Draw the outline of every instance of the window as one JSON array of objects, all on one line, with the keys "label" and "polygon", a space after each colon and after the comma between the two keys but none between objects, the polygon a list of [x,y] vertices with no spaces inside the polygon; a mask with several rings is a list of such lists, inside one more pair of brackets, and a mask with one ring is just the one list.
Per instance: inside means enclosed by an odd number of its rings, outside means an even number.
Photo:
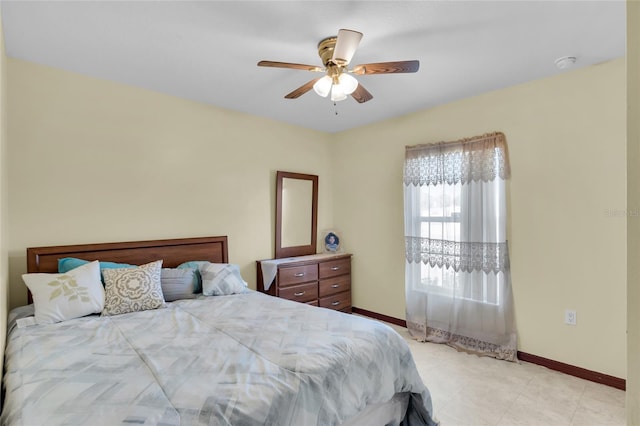
[{"label": "window", "polygon": [[[465,300],[499,306],[504,280],[504,273],[499,271],[488,274],[478,274],[476,270],[493,271],[479,266],[487,262],[493,265],[500,264],[500,258],[505,255],[492,242],[506,240],[504,221],[505,204],[503,182],[499,180],[469,180],[463,183],[462,179],[449,183],[444,180],[436,183],[430,180],[425,184],[416,186],[409,191],[414,199],[412,204],[414,213],[413,228],[420,240],[421,262],[419,269],[419,276],[411,281],[414,290],[436,294],[445,294],[456,299]],[[497,164],[500,153],[495,149],[490,156]]]},{"label": "window", "polygon": [[[455,241],[460,239],[460,190],[461,184],[454,185],[446,192],[443,185],[431,185],[419,187],[420,204],[420,235],[431,239]],[[455,287],[455,272],[453,268],[441,267],[423,263],[421,267],[421,276],[417,286],[424,288],[429,287],[435,292],[440,288],[451,290]]]},{"label": "window", "polygon": [[[461,183],[452,185],[423,186],[419,188],[420,208],[420,236],[429,240],[433,245],[442,245],[442,252],[451,254],[450,258],[443,256],[441,261],[422,263],[420,269],[420,280],[415,282],[415,291],[427,291],[437,294],[453,294],[454,298],[494,305],[500,305],[500,289],[503,285],[504,273],[498,272],[488,280],[486,274],[471,272],[474,277],[471,285],[464,282],[467,278],[466,272],[459,273],[454,269],[455,258],[462,255],[461,251],[474,251],[473,243],[460,243],[463,235],[470,234],[467,223],[463,227],[462,220],[463,214],[462,209],[464,204],[460,200],[469,193]],[[476,185],[472,183],[464,185]]]},{"label": "window", "polygon": [[408,330],[417,339],[450,344],[457,348],[509,360],[516,359],[516,337],[506,233],[506,216],[505,181],[508,176],[506,141],[503,134],[495,133],[464,140],[406,147],[404,179],[405,247],[405,284]]}]

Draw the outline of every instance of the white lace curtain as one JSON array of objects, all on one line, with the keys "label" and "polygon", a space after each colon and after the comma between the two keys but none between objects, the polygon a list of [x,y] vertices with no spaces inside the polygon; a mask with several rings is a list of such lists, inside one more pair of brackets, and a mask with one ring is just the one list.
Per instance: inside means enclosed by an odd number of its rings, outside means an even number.
[{"label": "white lace curtain", "polygon": [[509,175],[508,157],[505,137],[501,132],[464,140],[407,147],[404,174],[407,326],[412,336],[419,340],[445,343],[465,351],[513,361],[517,359],[516,338],[508,249],[506,237],[506,194],[505,181]]}]

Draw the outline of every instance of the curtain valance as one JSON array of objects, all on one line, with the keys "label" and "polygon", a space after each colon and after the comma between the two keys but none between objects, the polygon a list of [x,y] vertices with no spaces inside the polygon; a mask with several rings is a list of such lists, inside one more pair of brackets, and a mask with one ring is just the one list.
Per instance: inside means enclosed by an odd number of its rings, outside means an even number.
[{"label": "curtain valance", "polygon": [[505,134],[499,132],[476,137],[468,138],[453,142],[442,142],[430,144],[424,144],[406,147],[406,153],[404,173],[404,184],[418,186],[428,185],[465,183],[481,181],[491,181],[498,177],[502,179],[508,178],[509,168]]},{"label": "curtain valance", "polygon": [[407,262],[428,264],[432,267],[451,268],[457,272],[467,272],[480,271],[497,273],[509,271],[509,262],[507,242],[494,243],[488,242],[466,242],[406,236],[405,238],[406,258]]}]

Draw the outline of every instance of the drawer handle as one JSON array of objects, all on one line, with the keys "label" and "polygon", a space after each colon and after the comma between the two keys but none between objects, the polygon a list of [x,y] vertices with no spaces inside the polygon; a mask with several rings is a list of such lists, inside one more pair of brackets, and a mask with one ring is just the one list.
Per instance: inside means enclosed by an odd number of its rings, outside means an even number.
[{"label": "drawer handle", "polygon": [[330,286],[333,288],[338,288],[341,286],[338,284],[334,284]]},{"label": "drawer handle", "polygon": [[330,268],[332,269],[331,270],[333,271],[337,271],[341,268],[339,266],[335,266]]},{"label": "drawer handle", "polygon": [[305,293],[305,291],[300,292],[294,293],[294,296],[299,297],[304,295]]},{"label": "drawer handle", "polygon": [[295,272],[294,277],[302,277],[306,274],[304,273],[296,273]]},{"label": "drawer handle", "polygon": [[338,306],[340,303],[340,301],[335,301],[330,305],[334,306]]}]

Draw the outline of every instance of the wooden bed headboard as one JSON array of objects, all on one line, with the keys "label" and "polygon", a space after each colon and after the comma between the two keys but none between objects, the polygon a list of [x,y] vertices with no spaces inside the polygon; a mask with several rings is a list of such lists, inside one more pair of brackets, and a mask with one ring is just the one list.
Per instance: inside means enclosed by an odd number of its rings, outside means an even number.
[{"label": "wooden bed headboard", "polygon": [[215,237],[205,237],[141,241],[71,245],[41,247],[27,248],[27,273],[58,273],[58,259],[66,257],[73,257],[91,261],[98,260],[138,265],[162,259],[164,268],[173,268],[186,261],[205,260],[216,263],[228,263],[228,245],[226,236],[219,236]]}]

